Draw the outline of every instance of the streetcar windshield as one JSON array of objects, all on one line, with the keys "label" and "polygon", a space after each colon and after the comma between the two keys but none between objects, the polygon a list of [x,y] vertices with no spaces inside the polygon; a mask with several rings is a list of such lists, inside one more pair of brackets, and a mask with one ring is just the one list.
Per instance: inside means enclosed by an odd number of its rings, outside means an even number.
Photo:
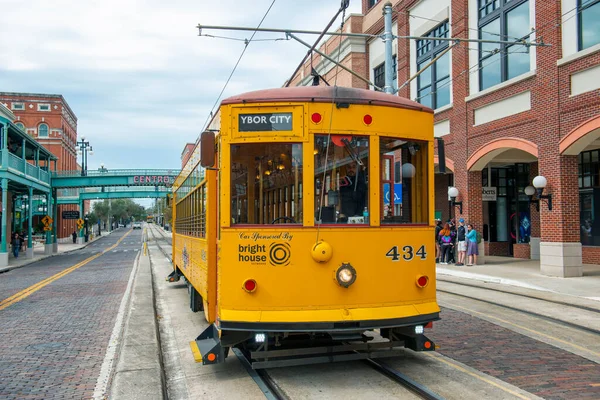
[{"label": "streetcar windshield", "polygon": [[334,224],[368,224],[369,207],[368,202],[369,137],[354,135],[315,135],[315,177],[315,219],[317,223]]},{"label": "streetcar windshield", "polygon": [[380,137],[381,183],[381,224],[428,224],[428,184],[427,179],[428,173],[427,166],[428,160],[427,156],[428,144],[424,141],[403,140],[389,137]]},{"label": "streetcar windshield", "polygon": [[231,210],[232,224],[302,224],[302,181],[303,177],[302,156],[302,145],[291,143],[250,143],[231,146]]}]

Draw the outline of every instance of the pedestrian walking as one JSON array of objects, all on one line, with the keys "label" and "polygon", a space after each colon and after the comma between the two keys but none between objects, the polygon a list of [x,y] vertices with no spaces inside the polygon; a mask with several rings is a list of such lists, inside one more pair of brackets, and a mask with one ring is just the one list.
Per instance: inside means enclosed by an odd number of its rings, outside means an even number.
[{"label": "pedestrian walking", "polygon": [[477,231],[474,229],[472,224],[467,224],[467,232],[466,236],[467,242],[467,257],[468,259],[467,266],[471,266],[477,263],[478,248],[477,237]]},{"label": "pedestrian walking", "polygon": [[441,256],[440,263],[446,265],[450,258],[450,253],[452,249],[452,244],[453,240],[452,235],[449,224],[447,222],[442,229],[439,234],[440,239],[439,240],[441,248]]},{"label": "pedestrian walking", "polygon": [[15,232],[11,243],[14,257],[17,258],[18,258],[20,248],[21,244],[21,240],[19,234],[16,232]]},{"label": "pedestrian walking", "polygon": [[77,236],[77,232],[75,231],[73,231],[72,235],[72,239],[74,244],[76,243]]},{"label": "pedestrian walking", "polygon": [[464,219],[460,217],[459,221],[459,225],[457,229],[457,243],[458,259],[458,263],[456,263],[456,266],[464,266],[466,255],[467,248],[466,233],[466,228]]}]

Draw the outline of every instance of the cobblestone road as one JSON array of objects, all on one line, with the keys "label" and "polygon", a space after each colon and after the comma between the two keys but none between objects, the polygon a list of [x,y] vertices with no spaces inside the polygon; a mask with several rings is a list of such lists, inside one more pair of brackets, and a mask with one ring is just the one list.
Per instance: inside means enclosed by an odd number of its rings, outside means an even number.
[{"label": "cobblestone road", "polygon": [[447,356],[536,395],[548,399],[600,399],[600,365],[579,356],[514,332],[510,330],[461,312],[443,308],[442,320],[436,323],[428,336],[440,347],[439,352]]},{"label": "cobblestone road", "polygon": [[[125,291],[136,254],[140,247],[141,232],[133,231],[114,249],[44,287],[20,301],[0,310],[0,334],[3,339],[0,343],[0,399],[21,399],[90,398],[94,391],[121,300]],[[51,276],[64,270],[115,244],[128,231],[118,231],[86,248],[68,255],[56,256],[0,275],[0,301]]]}]

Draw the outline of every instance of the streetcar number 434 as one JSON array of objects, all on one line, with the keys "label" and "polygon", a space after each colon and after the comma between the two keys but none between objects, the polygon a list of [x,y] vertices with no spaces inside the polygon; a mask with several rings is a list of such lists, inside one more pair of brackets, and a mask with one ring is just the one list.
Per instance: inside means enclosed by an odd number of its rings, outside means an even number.
[{"label": "streetcar number 434", "polygon": [[420,257],[420,259],[425,260],[427,256],[425,245],[423,245],[415,252],[412,246],[407,245],[402,247],[401,253],[398,246],[394,246],[386,253],[386,257],[390,257],[392,261],[399,261],[401,256],[405,261],[410,261],[416,256]]}]

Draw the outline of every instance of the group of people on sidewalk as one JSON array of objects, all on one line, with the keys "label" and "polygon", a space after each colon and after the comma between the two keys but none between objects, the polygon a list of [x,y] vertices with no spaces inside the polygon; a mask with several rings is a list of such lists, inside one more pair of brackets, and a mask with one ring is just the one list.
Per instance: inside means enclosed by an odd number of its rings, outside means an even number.
[{"label": "group of people on sidewalk", "polygon": [[[442,221],[438,218],[436,221],[435,238],[436,248],[436,263],[446,264],[454,264],[457,266],[464,266],[466,261],[466,266],[471,266],[477,263],[478,249],[478,245],[481,241],[481,236],[470,223],[465,225],[465,221],[462,217],[458,221],[458,228],[453,220],[448,220],[442,227]],[[456,259],[455,254],[457,255],[458,263]]]}]

